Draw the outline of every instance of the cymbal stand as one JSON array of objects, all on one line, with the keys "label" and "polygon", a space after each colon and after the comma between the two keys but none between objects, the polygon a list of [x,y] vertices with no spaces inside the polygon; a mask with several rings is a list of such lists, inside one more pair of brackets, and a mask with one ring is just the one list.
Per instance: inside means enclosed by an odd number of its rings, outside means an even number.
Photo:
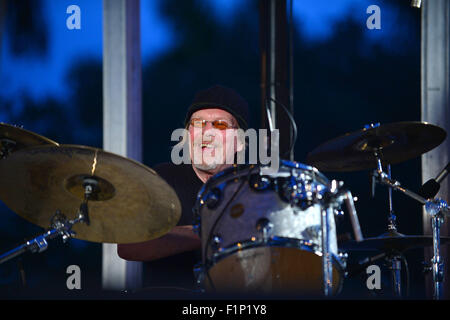
[{"label": "cymbal stand", "polygon": [[434,255],[432,259],[433,281],[435,286],[434,293],[434,299],[439,300],[442,296],[442,284],[444,276],[444,266],[441,260],[440,251],[440,227],[443,222],[444,218],[444,213],[446,210],[446,215],[450,215],[450,211],[447,205],[443,200],[437,199],[437,201],[430,201],[425,205],[427,213],[431,216],[432,227],[433,233],[433,251]]},{"label": "cymbal stand", "polygon": [[73,225],[77,223],[83,222],[88,225],[90,224],[89,219],[87,202],[95,190],[97,183],[95,179],[85,179],[83,186],[85,189],[85,198],[80,206],[77,217],[72,220],[68,220],[64,214],[57,210],[50,220],[51,227],[45,233],[41,234],[36,237],[5,253],[0,256],[0,264],[5,262],[28,251],[35,253],[40,253],[44,251],[48,248],[48,244],[47,240],[53,239],[61,235],[64,242],[65,242],[76,234],[71,230]]},{"label": "cymbal stand", "polygon": [[391,276],[393,288],[394,296],[400,298],[401,298],[402,294],[401,293],[402,286],[401,285],[401,257],[396,254],[396,252],[389,252],[386,257],[386,262],[387,260],[389,264],[389,268],[391,271]]},{"label": "cymbal stand", "polygon": [[444,267],[440,254],[440,228],[445,216],[450,216],[450,208],[444,200],[438,198],[434,199],[426,199],[407,189],[403,188],[399,182],[389,177],[386,173],[375,170],[373,174],[377,181],[381,184],[392,187],[395,190],[399,191],[421,203],[421,204],[425,206],[425,210],[431,219],[433,236],[433,252],[432,265],[434,289],[433,299],[438,300],[442,298],[442,283],[444,279],[444,275],[443,271]]},{"label": "cymbal stand", "polygon": [[[401,298],[401,257],[394,252],[387,254],[386,260],[389,262],[389,267],[392,273],[392,277],[393,291],[395,296]],[[389,215],[388,220],[388,232],[392,233],[397,233],[396,218],[393,208],[392,193],[392,187],[388,186]],[[389,163],[387,166],[388,173],[383,172],[382,160],[382,155],[381,150],[376,150],[374,153],[377,162],[377,166],[376,173],[379,175],[384,174],[389,179],[391,179],[391,167]]]},{"label": "cymbal stand", "polygon": [[[396,217],[393,208],[392,191],[392,187],[388,185],[388,189],[389,195],[388,193],[389,208],[388,229],[388,231],[392,231],[396,232],[397,231],[396,222]],[[382,161],[382,155],[381,150],[377,150],[373,152],[377,162],[377,173],[380,174],[385,174],[383,170]],[[387,166],[388,173],[387,171],[387,176],[390,180],[391,176],[391,167],[389,163]]]},{"label": "cymbal stand", "polygon": [[[388,222],[389,222],[388,226],[388,230],[391,231],[397,231],[396,220],[396,216],[393,209],[392,189],[390,186],[388,191],[389,193],[388,199],[389,197],[389,217]],[[390,164],[387,165],[388,173],[388,177],[391,178],[391,168]]]}]

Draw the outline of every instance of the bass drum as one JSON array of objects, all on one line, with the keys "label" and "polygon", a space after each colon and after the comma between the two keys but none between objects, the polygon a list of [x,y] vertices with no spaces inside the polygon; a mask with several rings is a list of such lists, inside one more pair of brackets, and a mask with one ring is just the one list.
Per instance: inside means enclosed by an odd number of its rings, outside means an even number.
[{"label": "bass drum", "polygon": [[[308,295],[319,296],[323,294],[322,242],[321,215],[324,208],[322,199],[329,186],[329,181],[317,169],[295,162],[281,161],[277,174],[263,174],[263,167],[254,165],[235,165],[217,174],[208,180],[199,193],[194,211],[194,227],[200,236],[202,244],[202,261],[198,272],[198,283],[208,292],[232,293]],[[329,251],[332,258],[332,286],[334,295],[341,290],[343,279],[343,265],[339,260],[334,215],[328,214],[328,227]]]}]

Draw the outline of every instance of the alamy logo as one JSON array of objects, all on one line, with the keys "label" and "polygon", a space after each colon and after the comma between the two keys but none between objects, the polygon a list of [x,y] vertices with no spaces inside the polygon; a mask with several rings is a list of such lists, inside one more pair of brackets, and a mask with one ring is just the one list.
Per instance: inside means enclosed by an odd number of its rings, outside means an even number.
[{"label": "alamy logo", "polygon": [[67,267],[66,272],[66,273],[71,275],[66,279],[66,285],[69,290],[77,289],[77,290],[81,289],[81,270],[79,266],[75,265],[71,265]]},{"label": "alamy logo", "polygon": [[275,174],[279,168],[279,129],[272,130],[269,135],[266,129],[260,129],[258,133],[255,129],[249,129],[245,131],[241,129],[228,129],[224,130],[210,129],[204,131],[200,128],[195,128],[191,131],[181,128],[173,131],[171,137],[171,141],[180,141],[173,148],[171,154],[171,159],[174,164],[192,164],[200,168],[213,168],[221,164],[242,164],[246,163],[246,151],[248,154],[248,164],[261,164],[267,166],[267,173],[271,173]]},{"label": "alamy logo", "polygon": [[73,30],[75,29],[80,30],[81,28],[81,10],[79,6],[75,5],[70,5],[69,7],[68,5],[66,12],[67,14],[71,14],[66,20],[66,25],[69,30]]},{"label": "alamy logo", "polygon": [[366,13],[368,14],[372,14],[367,18],[366,23],[366,25],[369,30],[377,29],[381,29],[381,10],[379,6],[375,5],[371,5],[367,8]]},{"label": "alamy logo", "polygon": [[366,285],[369,290],[380,289],[381,289],[381,271],[379,266],[375,265],[371,265],[366,269],[366,273],[369,275],[366,282]]}]

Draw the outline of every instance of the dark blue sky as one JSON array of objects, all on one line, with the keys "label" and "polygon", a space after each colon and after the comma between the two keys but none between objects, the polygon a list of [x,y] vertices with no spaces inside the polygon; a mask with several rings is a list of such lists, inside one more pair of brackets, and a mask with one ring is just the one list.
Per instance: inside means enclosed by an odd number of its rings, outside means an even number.
[{"label": "dark blue sky", "polygon": [[[12,98],[19,97],[24,91],[36,99],[53,96],[59,99],[64,99],[68,92],[65,82],[65,75],[68,68],[76,59],[84,58],[89,56],[101,60],[102,56],[102,0],[44,0],[44,9],[48,26],[49,46],[49,53],[43,57],[30,56],[18,57],[12,56],[6,41],[3,41],[1,56],[1,78],[2,88],[0,94],[5,97]],[[293,4],[295,21],[300,23],[302,35],[311,42],[318,41],[323,41],[333,34],[335,22],[350,15],[357,21],[361,21],[361,27],[365,29],[365,22],[368,16],[365,9],[372,4],[377,4],[377,1],[367,0],[294,0]],[[158,11],[158,0],[141,0],[141,7],[142,49],[143,63],[149,63],[157,56],[167,51],[176,41],[176,35],[170,24]],[[234,13],[242,7],[246,5],[246,1],[236,0],[198,0],[199,5],[207,6],[220,22],[224,24],[231,20]],[[401,25],[396,24],[395,15],[386,5],[380,6],[382,10],[382,30],[366,31],[368,39],[382,40],[389,43],[389,36],[395,29],[400,33]],[[65,11],[70,4],[77,4],[81,10],[81,30],[68,30],[66,26],[66,20],[69,15]]]}]

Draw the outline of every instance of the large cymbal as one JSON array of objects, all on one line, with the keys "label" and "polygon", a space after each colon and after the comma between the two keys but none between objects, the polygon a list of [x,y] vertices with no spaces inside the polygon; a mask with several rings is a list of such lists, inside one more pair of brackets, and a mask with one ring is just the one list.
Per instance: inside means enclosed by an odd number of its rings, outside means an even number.
[{"label": "large cymbal", "polygon": [[83,181],[85,177],[94,177],[98,182],[98,189],[88,203],[90,224],[78,223],[72,227],[76,233],[75,238],[96,242],[117,243],[130,243],[150,240],[165,234],[177,224],[181,214],[181,206],[178,198],[173,189],[153,170],[137,162],[121,156],[90,147],[71,145],[39,146],[18,150],[0,162],[0,198],[11,210],[32,223],[45,228],[49,228],[51,218],[58,209],[69,219],[76,218],[80,205],[84,198]]},{"label": "large cymbal", "polygon": [[308,154],[306,162],[321,171],[330,171],[343,172],[373,169],[377,167],[376,159],[374,155],[374,151],[381,150],[383,163],[388,164],[396,164],[414,158],[431,150],[441,144],[445,139],[447,134],[446,131],[439,127],[425,122],[397,122],[361,130],[343,135],[324,143]]},{"label": "large cymbal", "polygon": [[[387,252],[392,251],[403,252],[410,249],[424,247],[428,247],[433,245],[433,237],[425,235],[404,235],[395,231],[391,231],[377,237],[371,238],[367,238],[359,242],[352,240],[342,244],[340,249],[351,251],[378,251]],[[440,237],[440,241],[441,245],[448,244],[450,241],[450,237]]]},{"label": "large cymbal", "polygon": [[3,149],[8,147],[10,153],[21,149],[33,146],[44,145],[58,145],[58,143],[40,135],[16,126],[15,126],[0,122],[0,158],[7,155],[3,155]]}]

